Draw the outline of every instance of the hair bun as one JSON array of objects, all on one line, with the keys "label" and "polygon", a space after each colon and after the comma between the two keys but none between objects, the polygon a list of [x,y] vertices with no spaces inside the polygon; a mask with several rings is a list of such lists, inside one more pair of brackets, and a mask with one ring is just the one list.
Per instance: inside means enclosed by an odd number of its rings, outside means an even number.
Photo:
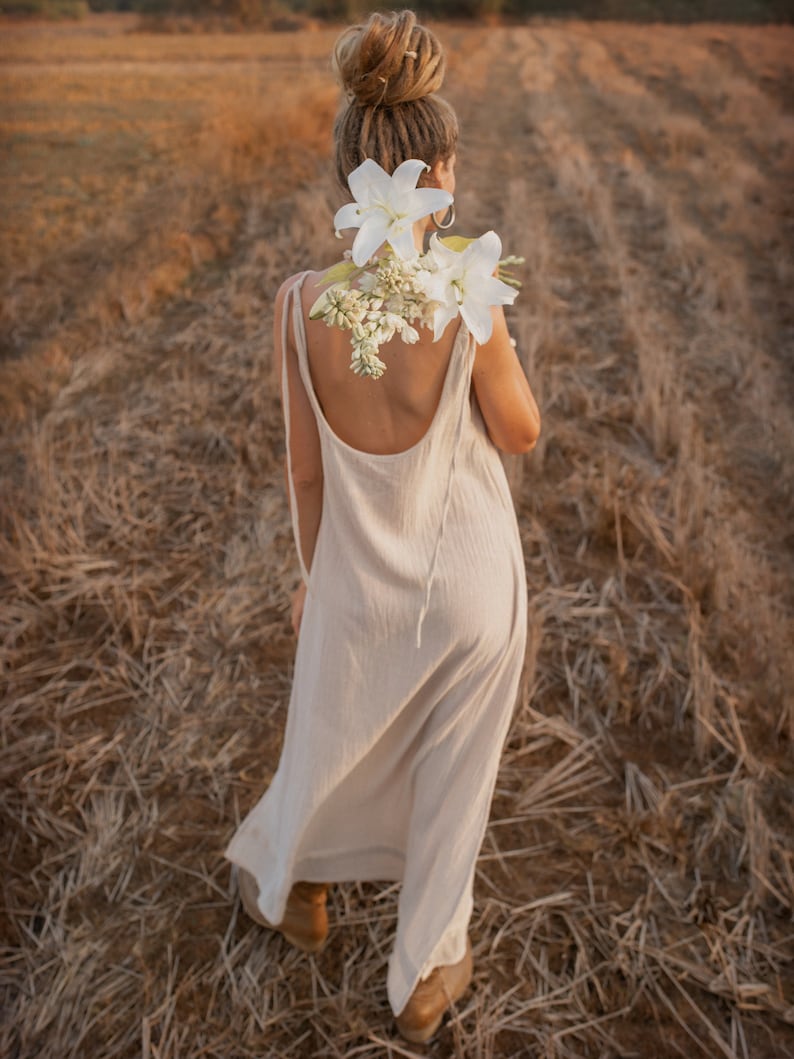
[{"label": "hair bun", "polygon": [[339,38],[333,56],[334,69],[348,97],[363,106],[392,106],[421,99],[438,91],[442,85],[445,71],[445,58],[439,41],[431,31],[418,24],[413,11],[402,11],[391,15],[373,14],[365,24],[352,27]]}]

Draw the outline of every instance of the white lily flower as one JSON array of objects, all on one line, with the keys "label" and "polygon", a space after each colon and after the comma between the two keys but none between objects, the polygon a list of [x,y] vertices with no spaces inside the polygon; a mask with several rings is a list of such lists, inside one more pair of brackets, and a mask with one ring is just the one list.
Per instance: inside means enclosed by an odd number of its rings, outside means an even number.
[{"label": "white lily flower", "polygon": [[494,231],[489,231],[459,252],[449,248],[434,234],[430,239],[429,253],[437,266],[426,284],[426,294],[438,304],[433,313],[434,340],[438,340],[449,322],[460,313],[478,344],[486,343],[492,334],[491,306],[512,304],[518,292],[493,275],[501,256],[501,240]]},{"label": "white lily flower", "polygon": [[453,201],[452,194],[441,189],[416,187],[420,175],[429,168],[424,162],[414,159],[402,162],[391,176],[373,160],[367,159],[349,175],[348,182],[355,201],[340,208],[334,219],[335,229],[359,228],[352,247],[353,262],[359,267],[364,266],[373,254],[383,243],[388,242],[395,254],[405,260],[412,260],[420,254],[414,243],[412,228],[415,221],[448,207]]}]

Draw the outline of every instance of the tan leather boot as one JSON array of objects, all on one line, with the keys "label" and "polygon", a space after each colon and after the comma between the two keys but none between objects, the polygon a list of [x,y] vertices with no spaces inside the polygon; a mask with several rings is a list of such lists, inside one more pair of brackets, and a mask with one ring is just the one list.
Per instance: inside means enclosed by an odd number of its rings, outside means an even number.
[{"label": "tan leather boot", "polygon": [[298,882],[293,885],[287,900],[284,917],[279,924],[272,924],[260,913],[257,903],[258,887],[255,877],[242,868],[238,868],[238,887],[242,904],[249,917],[264,927],[280,932],[294,946],[308,953],[316,952],[324,945],[328,932],[328,920],[326,904],[328,885],[321,883]]},{"label": "tan leather boot", "polygon": [[464,993],[471,981],[473,965],[471,943],[467,937],[466,953],[459,963],[435,968],[428,978],[418,984],[405,1007],[396,1018],[398,1028],[403,1037],[411,1043],[422,1043],[430,1039],[440,1027],[444,1014]]}]

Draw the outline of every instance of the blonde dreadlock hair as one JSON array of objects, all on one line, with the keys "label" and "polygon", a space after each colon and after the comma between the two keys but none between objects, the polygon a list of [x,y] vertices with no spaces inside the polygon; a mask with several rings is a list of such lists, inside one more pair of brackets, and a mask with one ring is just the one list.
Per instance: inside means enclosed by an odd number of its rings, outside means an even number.
[{"label": "blonde dreadlock hair", "polygon": [[341,186],[346,189],[348,175],[367,158],[372,158],[390,174],[404,160],[417,157],[432,166],[439,160],[446,162],[454,153],[458,137],[458,124],[452,106],[435,94],[442,85],[446,63],[440,42],[432,32],[419,24],[413,11],[402,11],[392,14],[372,14],[366,23],[349,28],[337,39],[332,60],[334,69],[346,95],[334,127],[336,174]]}]

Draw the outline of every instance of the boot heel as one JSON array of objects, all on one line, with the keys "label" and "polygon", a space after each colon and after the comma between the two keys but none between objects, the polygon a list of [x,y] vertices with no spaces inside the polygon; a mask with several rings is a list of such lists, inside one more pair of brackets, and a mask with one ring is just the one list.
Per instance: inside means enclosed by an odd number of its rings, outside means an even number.
[{"label": "boot heel", "polygon": [[398,1030],[405,1039],[412,1043],[423,1043],[430,1039],[438,1030],[448,1009],[464,994],[472,979],[473,967],[471,943],[467,937],[466,951],[463,958],[456,964],[435,968],[428,978],[418,984],[404,1008],[396,1018]]},{"label": "boot heel", "polygon": [[314,953],[322,949],[328,934],[328,921],[326,904],[328,885],[300,882],[294,884],[287,900],[284,917],[279,924],[272,924],[261,913],[257,905],[258,887],[254,875],[238,867],[238,889],[242,905],[249,917],[262,926],[280,933],[295,947],[307,953]]}]

